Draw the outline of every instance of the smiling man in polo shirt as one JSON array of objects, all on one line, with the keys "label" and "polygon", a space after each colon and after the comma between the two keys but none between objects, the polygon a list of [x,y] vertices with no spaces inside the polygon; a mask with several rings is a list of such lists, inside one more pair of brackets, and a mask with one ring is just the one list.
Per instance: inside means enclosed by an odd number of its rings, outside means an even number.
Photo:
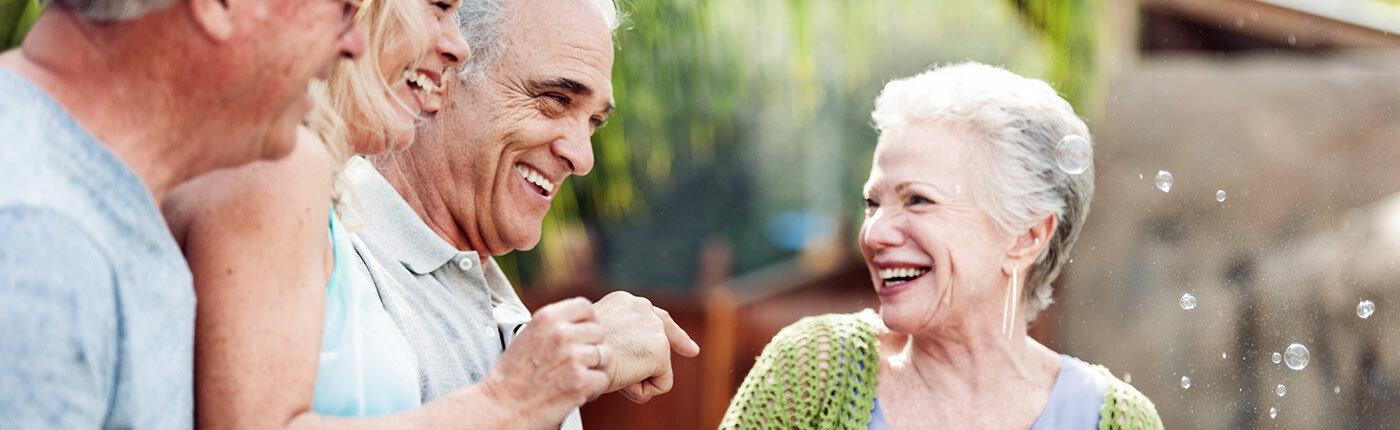
[{"label": "smiling man in polo shirt", "polygon": [[[449,87],[444,110],[429,117],[408,150],[350,163],[346,172],[354,196],[346,222],[361,226],[353,240],[365,264],[359,274],[373,278],[387,310],[404,332],[419,358],[424,402],[476,382],[495,384],[519,362],[539,362],[529,354],[552,354],[551,348],[527,345],[527,325],[517,339],[516,330],[531,317],[490,257],[536,246],[543,220],[560,185],[570,175],[586,175],[594,165],[590,136],[611,115],[613,47],[610,32],[617,27],[618,13],[611,0],[464,0],[458,18],[473,55]],[[609,335],[597,355],[607,354],[608,393],[617,390],[639,403],[671,389],[670,352],[694,357],[700,349],[666,314],[643,299],[618,291],[593,304],[594,315]],[[595,392],[563,402],[533,402],[527,398],[542,387],[503,383],[496,403],[510,407],[528,429],[564,422],[565,428],[578,428],[577,413],[569,413]]]}]

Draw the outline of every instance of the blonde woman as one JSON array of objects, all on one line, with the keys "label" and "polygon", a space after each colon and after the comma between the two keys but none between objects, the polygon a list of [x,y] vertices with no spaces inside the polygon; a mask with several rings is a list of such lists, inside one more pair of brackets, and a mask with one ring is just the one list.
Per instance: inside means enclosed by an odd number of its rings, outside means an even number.
[{"label": "blonde woman", "polygon": [[[322,75],[328,79],[309,92],[316,105],[299,134],[297,147],[288,158],[208,175],[174,191],[164,203],[164,212],[189,261],[199,301],[196,322],[196,396],[198,424],[202,427],[271,428],[498,428],[517,419],[504,413],[488,384],[477,384],[421,406],[416,358],[366,279],[348,275],[364,263],[357,257],[332,205],[338,198],[335,176],[350,156],[402,148],[412,141],[417,117],[441,108],[446,73],[470,54],[453,19],[459,0],[368,0],[359,10],[347,9],[368,31],[368,47],[358,62],[342,62]],[[538,310],[535,316],[564,321],[570,335],[562,341],[547,330],[523,331],[516,341],[528,345],[549,342],[598,343],[604,335],[583,303],[565,302]],[[607,381],[601,370],[538,362],[510,367],[515,383],[531,383],[533,378],[554,378],[571,371],[594,381],[578,388],[601,392]]]}]

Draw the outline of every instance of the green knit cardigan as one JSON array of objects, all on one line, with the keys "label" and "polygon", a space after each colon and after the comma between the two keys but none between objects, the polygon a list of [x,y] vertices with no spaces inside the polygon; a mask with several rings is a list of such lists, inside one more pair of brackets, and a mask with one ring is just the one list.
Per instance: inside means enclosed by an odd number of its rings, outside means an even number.
[{"label": "green knit cardigan", "polygon": [[[862,430],[867,428],[874,405],[878,356],[878,328],[881,320],[874,311],[867,310],[856,314],[832,314],[805,318],[779,332],[765,349],[735,395],[719,429],[839,429]],[[1115,377],[1103,366],[1093,365],[1109,382],[1100,414],[1099,429],[1162,429],[1163,425],[1151,401],[1133,387]]]}]

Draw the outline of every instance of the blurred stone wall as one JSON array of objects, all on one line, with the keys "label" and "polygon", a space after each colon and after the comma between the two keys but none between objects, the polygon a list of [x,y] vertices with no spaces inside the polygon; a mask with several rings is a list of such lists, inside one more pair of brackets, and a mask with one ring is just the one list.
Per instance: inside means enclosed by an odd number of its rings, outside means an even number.
[{"label": "blurred stone wall", "polygon": [[[1153,399],[1169,428],[1387,428],[1400,419],[1400,283],[1400,218],[1400,203],[1377,203],[1400,190],[1400,117],[1392,109],[1400,104],[1400,53],[1374,52],[1320,56],[1278,55],[1156,57],[1137,61],[1108,84],[1103,117],[1093,119],[1098,184],[1089,219],[1056,296],[1060,303],[1057,349],[1107,366]],[[1310,349],[1310,363],[1300,372],[1272,363],[1269,356],[1296,341]],[[1158,170],[1169,170],[1175,178],[1169,194],[1153,187]],[[1374,300],[1377,310],[1368,320],[1356,317],[1356,305],[1360,299]],[[1197,308],[1183,311],[1178,301],[1185,292],[1198,298]],[[1278,383],[1287,386],[1286,396],[1275,395]],[[1190,389],[1181,388],[1182,375],[1191,378]],[[1217,189],[1227,193],[1225,202],[1216,201]],[[1269,408],[1278,408],[1277,418],[1269,418]]]}]

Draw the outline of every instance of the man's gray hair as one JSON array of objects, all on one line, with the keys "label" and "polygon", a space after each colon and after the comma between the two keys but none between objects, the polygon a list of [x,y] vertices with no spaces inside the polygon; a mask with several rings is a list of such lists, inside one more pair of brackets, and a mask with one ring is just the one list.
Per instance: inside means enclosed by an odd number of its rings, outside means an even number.
[{"label": "man's gray hair", "polygon": [[163,9],[173,4],[175,0],[52,0],[53,5],[59,6],[70,11],[79,17],[94,21],[122,21],[137,18],[147,13]]},{"label": "man's gray hair", "polygon": [[[505,45],[503,23],[508,12],[507,2],[520,0],[463,0],[455,17],[464,38],[471,51],[471,57],[459,67],[461,78],[466,79],[478,77],[499,63]],[[583,2],[598,11],[603,18],[610,32],[614,32],[620,26],[621,18],[620,11],[614,0],[574,0]]]},{"label": "man's gray hair", "polygon": [[1026,317],[1028,322],[1051,303],[1051,284],[1062,268],[1086,218],[1093,192],[1094,170],[1092,160],[1082,173],[1070,174],[1058,168],[1056,156],[1057,144],[1067,136],[1075,135],[1090,139],[1087,126],[1074,112],[1073,107],[1043,81],[1022,77],[1001,68],[971,62],[939,67],[912,77],[889,82],[877,99],[872,117],[878,131],[883,132],[908,121],[948,123],[968,126],[976,143],[971,170],[978,186],[972,188],[973,200],[1005,232],[1019,234],[1047,215],[1054,214],[1059,222],[1045,249],[1026,274]]}]

